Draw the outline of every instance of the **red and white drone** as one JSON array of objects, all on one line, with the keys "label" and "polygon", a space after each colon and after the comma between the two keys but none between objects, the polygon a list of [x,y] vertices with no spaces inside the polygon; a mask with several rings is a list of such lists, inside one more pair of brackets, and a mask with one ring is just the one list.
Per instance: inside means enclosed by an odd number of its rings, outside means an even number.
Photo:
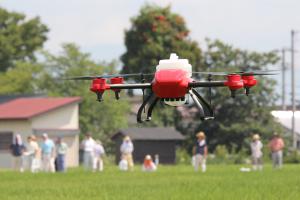
[{"label": "red and white drone", "polygon": [[[201,120],[208,120],[214,118],[213,110],[210,103],[208,103],[194,88],[198,88],[226,87],[230,89],[232,97],[235,97],[235,91],[242,88],[246,89],[244,94],[248,95],[250,91],[250,88],[256,85],[257,81],[254,76],[257,75],[273,75],[268,72],[236,72],[232,73],[216,72],[192,72],[192,68],[187,59],[178,59],[177,54],[171,54],[170,59],[160,60],[158,65],[154,74],[144,74],[140,73],[136,74],[98,75],[94,76],[84,76],[67,78],[70,80],[92,80],[90,91],[97,93],[97,101],[102,101],[102,96],[106,90],[114,90],[116,99],[119,99],[121,89],[142,89],[144,95],[144,90],[150,90],[146,98],[143,97],[143,102],[138,111],[137,116],[137,121],[140,123],[144,121],[150,121],[151,119],[153,109],[159,100],[163,101],[165,104],[173,106],[180,106],[186,103],[189,96],[192,98],[199,111]],[[141,76],[141,83],[124,83],[124,77],[133,77],[136,76]],[[204,74],[208,75],[208,81],[197,81],[192,78],[192,74]],[[224,75],[228,80],[220,81],[212,81],[212,75]],[[146,83],[145,82],[144,76],[152,75],[154,76],[152,82]],[[146,119],[142,119],[142,114],[147,108]],[[107,79],[109,79],[109,84],[107,80]]]}]

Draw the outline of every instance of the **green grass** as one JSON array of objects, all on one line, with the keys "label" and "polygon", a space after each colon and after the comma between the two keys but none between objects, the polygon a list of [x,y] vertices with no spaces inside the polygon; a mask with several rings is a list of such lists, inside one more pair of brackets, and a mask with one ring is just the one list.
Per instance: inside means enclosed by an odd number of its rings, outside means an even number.
[{"label": "green grass", "polygon": [[152,173],[142,173],[138,165],[134,172],[120,172],[115,166],[107,167],[103,173],[84,172],[81,168],[69,170],[66,174],[47,174],[41,173],[37,174],[23,173],[23,174],[5,171],[0,171],[0,199],[3,200],[41,200],[53,199],[56,200],[82,199],[87,200],[121,199],[154,200],[163,200],[172,199],[176,200],[195,199],[203,199],[207,200],[212,199],[240,199],[244,200],[251,199],[261,199],[265,200],[274,199],[291,199],[296,200],[300,199],[300,165],[285,165],[282,170],[272,170],[270,166],[266,166],[263,172],[239,172],[241,166],[233,165],[208,165],[208,170],[206,173],[196,172],[189,166],[160,166],[159,171]]}]

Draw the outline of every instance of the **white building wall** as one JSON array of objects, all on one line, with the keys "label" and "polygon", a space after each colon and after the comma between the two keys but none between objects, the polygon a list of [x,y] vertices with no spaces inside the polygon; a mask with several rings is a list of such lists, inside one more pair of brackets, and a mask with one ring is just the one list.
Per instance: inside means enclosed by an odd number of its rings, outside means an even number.
[{"label": "white building wall", "polygon": [[31,119],[32,123],[32,128],[35,129],[46,129],[44,128],[51,129],[78,129],[79,127],[78,123],[79,119],[78,113],[79,107],[77,103],[67,105],[63,107],[50,111],[41,115],[36,116]]}]

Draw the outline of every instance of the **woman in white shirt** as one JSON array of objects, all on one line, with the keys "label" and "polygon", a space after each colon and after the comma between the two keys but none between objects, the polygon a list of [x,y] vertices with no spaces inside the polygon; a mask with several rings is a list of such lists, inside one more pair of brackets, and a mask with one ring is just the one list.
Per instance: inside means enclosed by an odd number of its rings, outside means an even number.
[{"label": "woman in white shirt", "polygon": [[251,145],[250,143],[251,148],[252,158],[253,170],[262,170],[263,167],[262,162],[262,158],[263,154],[262,151],[263,145],[261,141],[260,140],[260,136],[258,134],[254,134],[252,140]]},{"label": "woman in white shirt", "polygon": [[38,172],[40,169],[40,161],[39,156],[40,150],[37,142],[36,141],[36,137],[33,135],[29,136],[28,136],[27,140],[28,144],[26,153],[24,154],[28,156],[28,161],[29,167],[32,173]]},{"label": "woman in white shirt", "polygon": [[120,153],[121,151],[122,156],[126,161],[127,159],[128,166],[130,170],[133,170],[134,164],[133,160],[132,153],[134,149],[133,143],[132,143],[130,138],[129,136],[125,136],[123,140],[123,142],[120,148]]}]

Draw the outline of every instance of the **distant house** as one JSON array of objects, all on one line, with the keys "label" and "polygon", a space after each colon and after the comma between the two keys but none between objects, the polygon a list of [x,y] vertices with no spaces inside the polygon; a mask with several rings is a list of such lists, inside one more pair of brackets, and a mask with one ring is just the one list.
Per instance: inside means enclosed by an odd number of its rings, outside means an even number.
[{"label": "distant house", "polygon": [[[292,111],[288,110],[274,110],[276,111],[272,111],[271,113],[275,118],[282,126],[286,128],[290,135],[292,128]],[[296,111],[295,114],[295,132],[296,132],[298,136],[297,146],[300,150],[300,111]]]},{"label": "distant house", "polygon": [[32,134],[37,135],[39,144],[41,141],[41,135],[47,132],[50,138],[55,139],[59,136],[63,137],[65,142],[68,144],[69,148],[67,154],[67,166],[78,166],[79,131],[79,104],[81,100],[79,97],[63,97],[59,98],[43,97],[29,97],[25,98],[19,98],[3,101],[0,105],[0,168],[11,168],[11,157],[9,147],[15,134],[21,134],[21,135],[25,143],[27,137]]},{"label": "distant house", "polygon": [[143,162],[145,155],[149,154],[154,157],[157,153],[159,156],[160,163],[169,164],[174,164],[176,157],[176,145],[185,138],[177,131],[173,128],[164,128],[158,127],[160,128],[154,127],[156,128],[130,128],[121,130],[112,136],[112,140],[115,141],[116,153],[116,162],[119,162],[120,158],[120,146],[125,135],[129,135],[132,140],[134,145],[134,151],[133,155],[135,162],[139,162],[139,163]]}]

